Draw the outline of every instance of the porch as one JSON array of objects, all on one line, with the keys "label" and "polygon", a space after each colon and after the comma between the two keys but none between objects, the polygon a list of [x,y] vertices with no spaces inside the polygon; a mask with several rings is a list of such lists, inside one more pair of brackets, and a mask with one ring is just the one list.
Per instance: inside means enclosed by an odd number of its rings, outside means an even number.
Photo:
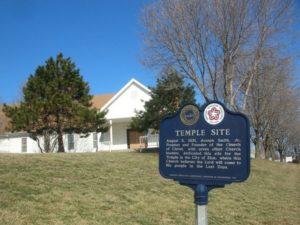
[{"label": "porch", "polygon": [[140,146],[140,136],[144,136],[146,134],[144,133],[138,132],[134,130],[130,129],[130,126],[131,118],[120,118],[116,119],[109,119],[109,129],[107,132],[99,134],[99,145],[98,150],[101,151],[113,151],[117,150],[134,149],[138,149]]}]

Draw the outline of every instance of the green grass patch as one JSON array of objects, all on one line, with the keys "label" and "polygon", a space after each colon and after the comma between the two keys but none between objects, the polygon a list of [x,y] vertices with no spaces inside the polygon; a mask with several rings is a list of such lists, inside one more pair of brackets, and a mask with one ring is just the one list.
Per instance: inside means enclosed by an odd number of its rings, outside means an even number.
[{"label": "green grass patch", "polygon": [[[163,179],[158,172],[158,158],[156,154],[128,153],[88,153],[80,154],[0,154],[0,224],[26,225],[43,224],[64,224],[77,225],[90,224],[113,225],[189,225],[194,224],[194,213],[193,194],[191,190],[172,181]],[[260,160],[252,160],[251,165],[251,175],[245,183],[228,185],[224,188],[214,190],[210,193],[208,209],[209,215],[209,224],[231,225],[235,224],[252,225],[263,224],[296,225],[300,224],[300,165],[276,163]]]}]

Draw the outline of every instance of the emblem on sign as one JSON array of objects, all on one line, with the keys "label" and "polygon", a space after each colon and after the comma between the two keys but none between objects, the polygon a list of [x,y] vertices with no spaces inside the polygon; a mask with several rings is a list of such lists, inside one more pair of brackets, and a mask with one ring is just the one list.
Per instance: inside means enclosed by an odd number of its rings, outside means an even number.
[{"label": "emblem on sign", "polygon": [[219,104],[215,103],[211,103],[213,104],[209,104],[205,109],[204,114],[204,118],[206,122],[212,125],[216,125],[220,123],[224,118],[224,111],[223,107]]},{"label": "emblem on sign", "polygon": [[197,107],[193,105],[187,105],[183,107],[180,114],[180,118],[183,124],[190,126],[196,124],[199,119],[199,111],[198,107]]}]

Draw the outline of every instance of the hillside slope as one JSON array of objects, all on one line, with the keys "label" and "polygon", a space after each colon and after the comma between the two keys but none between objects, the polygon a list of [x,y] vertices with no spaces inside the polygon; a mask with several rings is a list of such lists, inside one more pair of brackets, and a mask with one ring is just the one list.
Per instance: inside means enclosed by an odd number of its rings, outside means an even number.
[{"label": "hillside slope", "polygon": [[[97,153],[93,154],[57,154],[45,155],[0,154],[0,225],[13,224],[19,225],[28,224],[68,224],[73,225],[90,224],[113,225],[168,225],[172,224],[183,225],[194,224],[194,216],[193,193],[189,188],[181,186],[172,181],[164,180],[158,173],[158,160],[156,154],[127,153]],[[252,168],[250,177],[246,183],[229,185],[222,189],[211,191],[209,198],[209,224],[241,224],[245,225],[256,224],[295,224],[300,224],[300,165],[274,163],[255,159],[251,164]]]}]

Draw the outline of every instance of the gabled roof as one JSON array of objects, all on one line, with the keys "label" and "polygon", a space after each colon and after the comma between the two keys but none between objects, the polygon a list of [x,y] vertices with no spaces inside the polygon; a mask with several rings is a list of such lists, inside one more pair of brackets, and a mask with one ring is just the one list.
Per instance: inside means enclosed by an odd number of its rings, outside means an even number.
[{"label": "gabled roof", "polygon": [[101,95],[94,95],[92,99],[92,106],[98,109],[100,109],[116,94],[103,94]]},{"label": "gabled roof", "polygon": [[133,84],[135,84],[147,93],[151,94],[149,93],[152,91],[138,81],[133,78],[128,82],[128,83],[113,96],[106,104],[104,104],[102,108],[101,109],[101,110],[105,110],[106,109],[117,99]]}]

